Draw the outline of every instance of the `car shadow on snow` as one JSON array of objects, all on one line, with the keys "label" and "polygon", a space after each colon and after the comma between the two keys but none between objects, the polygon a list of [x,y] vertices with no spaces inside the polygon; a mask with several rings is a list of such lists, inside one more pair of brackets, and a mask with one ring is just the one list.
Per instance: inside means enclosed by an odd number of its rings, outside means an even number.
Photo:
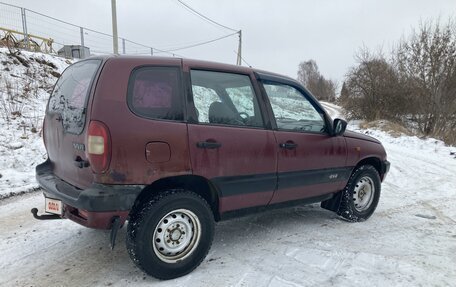
[{"label": "car shadow on snow", "polygon": [[[224,252],[228,254],[246,250],[254,251],[262,246],[270,246],[271,242],[283,243],[288,238],[298,237],[304,241],[312,238],[312,231],[324,227],[330,228],[341,223],[335,214],[320,208],[318,204],[312,204],[267,211],[223,221],[216,224],[214,242],[208,256],[203,262],[201,267],[192,272],[192,276],[205,277],[207,269],[214,265],[223,264],[220,259]],[[84,285],[91,284],[125,284],[150,283],[158,281],[142,272],[131,261],[125,247],[126,233],[126,225],[118,231],[115,249],[111,250],[109,245],[110,231],[102,231],[81,227],[71,228],[72,234],[61,251],[55,254],[61,261],[59,265],[50,264],[47,268],[55,270],[46,275],[56,283],[68,284],[68,280],[77,279],[78,284]],[[185,280],[185,276],[172,281]]]},{"label": "car shadow on snow", "polygon": [[270,210],[254,214],[219,222],[216,227],[214,246],[222,242],[226,245],[234,245],[252,238],[261,238],[265,240],[270,240],[298,234],[307,234],[316,228],[320,228],[323,226],[327,226],[341,223],[335,213],[320,208],[319,204],[314,204],[310,205],[301,205],[293,207]]}]

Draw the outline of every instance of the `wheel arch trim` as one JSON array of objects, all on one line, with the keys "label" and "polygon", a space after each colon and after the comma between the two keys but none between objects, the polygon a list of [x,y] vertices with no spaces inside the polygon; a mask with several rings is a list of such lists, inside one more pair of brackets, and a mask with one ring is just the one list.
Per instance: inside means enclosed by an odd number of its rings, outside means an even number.
[{"label": "wheel arch trim", "polygon": [[140,208],[142,204],[146,202],[154,195],[161,191],[169,189],[182,189],[191,191],[199,195],[204,199],[205,199],[211,208],[216,221],[220,220],[219,207],[220,192],[211,181],[201,176],[195,175],[181,175],[177,176],[172,176],[159,179],[144,187],[144,188],[137,197],[133,206],[130,212],[134,212]]}]

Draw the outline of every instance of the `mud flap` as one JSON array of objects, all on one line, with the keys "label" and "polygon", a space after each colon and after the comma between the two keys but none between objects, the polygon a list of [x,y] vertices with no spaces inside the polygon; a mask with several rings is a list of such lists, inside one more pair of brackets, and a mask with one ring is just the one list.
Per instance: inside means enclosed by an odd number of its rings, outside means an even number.
[{"label": "mud flap", "polygon": [[321,207],[328,210],[336,212],[338,212],[341,203],[342,195],[342,191],[338,192],[332,197],[333,198],[321,202]]},{"label": "mud flap", "polygon": [[115,216],[112,221],[112,224],[110,236],[110,240],[111,250],[113,250],[115,245],[115,241],[116,239],[117,233],[120,227],[120,218],[119,216]]}]

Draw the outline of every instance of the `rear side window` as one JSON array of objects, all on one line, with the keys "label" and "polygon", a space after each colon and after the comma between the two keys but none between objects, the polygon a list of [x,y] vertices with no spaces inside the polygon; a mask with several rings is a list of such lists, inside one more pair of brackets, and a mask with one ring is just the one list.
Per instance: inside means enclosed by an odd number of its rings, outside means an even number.
[{"label": "rear side window", "polygon": [[87,102],[91,85],[98,68],[100,66],[101,60],[87,60],[85,61],[77,62],[66,69],[57,82],[50,97],[48,108],[48,112],[53,113],[57,113],[61,119],[63,124],[64,130],[69,133],[80,134],[84,128]]},{"label": "rear side window", "polygon": [[130,78],[128,89],[128,104],[131,110],[136,114],[143,117],[155,119],[161,119],[183,121],[183,97],[181,92],[180,77],[179,69],[174,67],[143,67],[134,70]]}]

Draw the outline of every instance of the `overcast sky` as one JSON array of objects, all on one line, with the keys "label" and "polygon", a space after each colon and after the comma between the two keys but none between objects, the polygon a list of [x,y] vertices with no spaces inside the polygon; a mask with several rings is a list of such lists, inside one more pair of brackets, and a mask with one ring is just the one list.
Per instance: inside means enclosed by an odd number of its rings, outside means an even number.
[{"label": "overcast sky", "polygon": [[[224,25],[237,30],[242,29],[243,38],[242,53],[244,60],[254,67],[279,73],[295,78],[299,62],[310,59],[315,59],[323,75],[341,82],[349,68],[355,64],[354,54],[362,45],[374,50],[383,47],[383,51],[388,52],[401,36],[409,34],[413,26],[417,28],[421,20],[435,19],[439,17],[444,21],[456,15],[456,0],[378,0],[301,1],[283,0],[182,0],[203,14]],[[209,23],[192,14],[175,0],[117,0],[117,11],[119,36],[160,49],[167,49],[223,36],[232,32]],[[61,0],[55,1],[37,0],[0,0],[61,19],[74,24],[111,34],[111,0]],[[238,39],[236,35],[214,43],[190,49],[174,52],[187,57],[235,64]]]}]

